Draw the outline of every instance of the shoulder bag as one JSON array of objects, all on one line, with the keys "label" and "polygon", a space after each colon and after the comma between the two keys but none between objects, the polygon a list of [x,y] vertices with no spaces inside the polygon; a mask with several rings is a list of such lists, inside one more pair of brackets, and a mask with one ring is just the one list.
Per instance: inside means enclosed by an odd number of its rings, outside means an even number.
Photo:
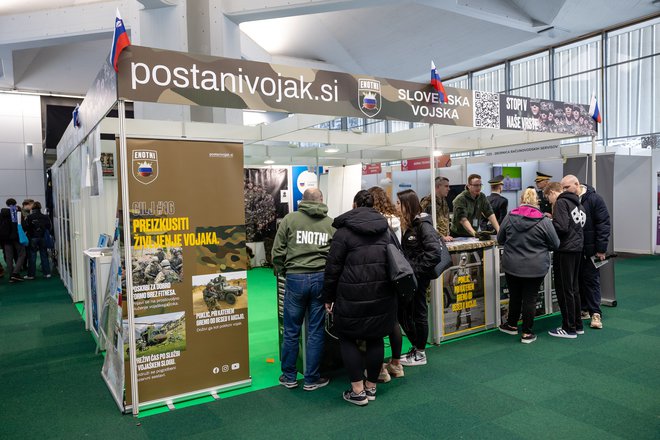
[{"label": "shoulder bag", "polygon": [[405,303],[409,303],[412,299],[417,289],[417,280],[410,264],[405,257],[399,246],[398,241],[392,230],[389,230],[390,241],[387,246],[388,275],[397,292],[399,301]]}]

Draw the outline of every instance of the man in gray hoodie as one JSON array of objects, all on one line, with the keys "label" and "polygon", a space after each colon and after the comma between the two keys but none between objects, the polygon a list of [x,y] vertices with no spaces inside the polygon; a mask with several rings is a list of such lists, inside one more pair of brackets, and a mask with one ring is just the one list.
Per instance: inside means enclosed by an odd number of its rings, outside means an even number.
[{"label": "man in gray hoodie", "polygon": [[286,276],[283,318],[283,341],[281,351],[281,364],[282,374],[279,379],[280,384],[287,388],[294,388],[298,387],[296,366],[301,329],[306,313],[308,316],[308,326],[304,390],[311,391],[327,385],[329,379],[320,377],[319,368],[324,346],[324,319],[325,313],[322,295],[325,265],[330,246],[330,242],[335,230],[332,226],[333,219],[327,216],[328,207],[324,204],[321,191],[315,187],[305,191],[297,212],[291,213],[284,217],[278,228],[271,253],[275,272]]}]

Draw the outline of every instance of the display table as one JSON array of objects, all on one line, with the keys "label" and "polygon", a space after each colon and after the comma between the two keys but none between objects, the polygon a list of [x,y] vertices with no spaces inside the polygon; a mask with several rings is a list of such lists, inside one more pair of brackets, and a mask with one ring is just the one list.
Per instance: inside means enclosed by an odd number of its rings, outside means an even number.
[{"label": "display table", "polygon": [[495,258],[496,240],[481,241],[474,238],[458,238],[454,241],[446,243],[452,258],[452,265],[437,279],[431,283],[431,290],[429,310],[429,342],[437,344],[445,340],[485,330],[497,325],[496,309],[498,296],[496,287]]}]

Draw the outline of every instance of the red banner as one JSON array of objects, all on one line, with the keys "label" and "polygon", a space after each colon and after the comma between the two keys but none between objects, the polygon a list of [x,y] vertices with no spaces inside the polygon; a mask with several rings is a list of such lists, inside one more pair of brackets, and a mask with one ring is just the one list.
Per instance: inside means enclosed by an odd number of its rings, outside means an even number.
[{"label": "red banner", "polygon": [[[408,171],[426,169],[430,169],[430,160],[427,156],[426,158],[422,158],[403,160],[401,162],[401,171]],[[449,155],[444,155],[435,157],[435,167],[438,168],[448,167],[451,166],[451,160]]]},{"label": "red banner", "polygon": [[362,167],[362,175],[365,175],[378,174],[382,172],[382,169],[381,164],[377,163],[379,164],[363,164]]}]

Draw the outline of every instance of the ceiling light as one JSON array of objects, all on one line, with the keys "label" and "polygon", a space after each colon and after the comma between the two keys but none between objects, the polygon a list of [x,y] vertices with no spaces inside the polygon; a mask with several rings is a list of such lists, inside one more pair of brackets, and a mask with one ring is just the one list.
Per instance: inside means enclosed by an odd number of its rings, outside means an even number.
[{"label": "ceiling light", "polygon": [[324,151],[327,153],[335,153],[339,152],[339,150],[338,148],[330,147],[331,148],[326,148]]},{"label": "ceiling light", "polygon": [[434,150],[433,152],[433,156],[436,157],[442,156],[443,155],[442,151],[438,150]]},{"label": "ceiling light", "polygon": [[275,163],[276,162],[269,157],[268,157],[264,160],[264,164],[266,164],[270,165]]}]

